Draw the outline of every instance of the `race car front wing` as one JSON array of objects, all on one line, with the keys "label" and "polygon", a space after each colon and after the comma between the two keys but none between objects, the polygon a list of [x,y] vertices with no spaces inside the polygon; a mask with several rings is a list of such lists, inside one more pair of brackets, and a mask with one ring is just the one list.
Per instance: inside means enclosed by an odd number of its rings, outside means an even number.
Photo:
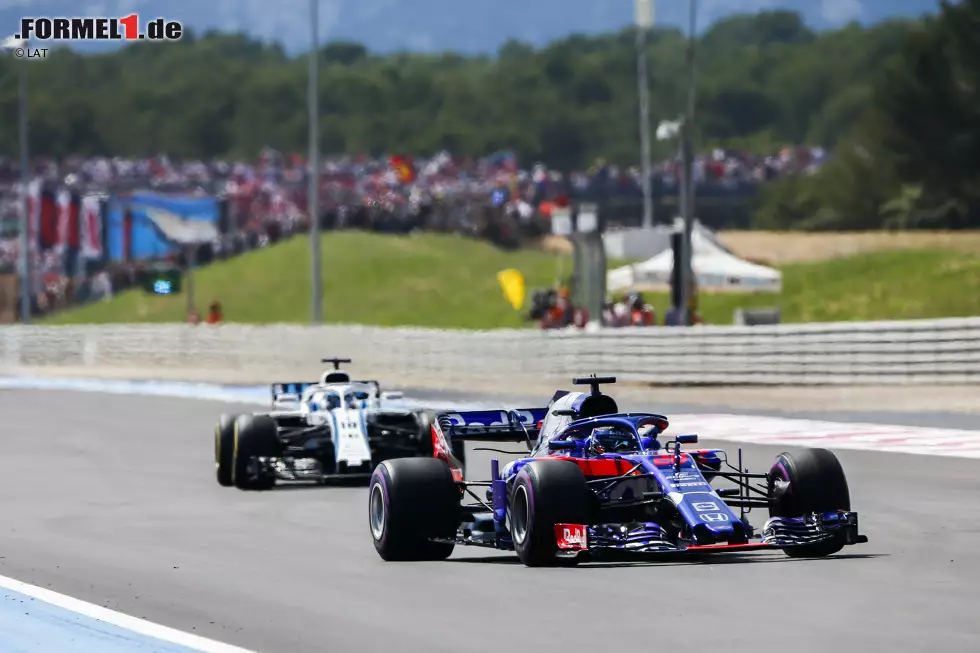
[{"label": "race car front wing", "polygon": [[700,551],[706,552],[732,550],[783,549],[837,539],[848,545],[868,542],[867,536],[859,534],[857,513],[846,511],[815,513],[795,518],[774,517],[765,522],[760,540],[731,543],[703,544],[681,540],[673,542],[668,539],[665,531],[659,524],[648,522],[625,524],[603,524],[597,525],[559,524],[555,525],[555,535],[560,555],[573,555],[583,551],[608,551],[626,553],[642,553]]},{"label": "race car front wing", "polygon": [[762,542],[780,548],[786,548],[798,545],[804,545],[838,538],[842,538],[845,545],[849,545],[868,542],[868,538],[858,533],[858,516],[856,512],[839,511],[826,513],[815,513],[799,518],[774,517],[769,519],[763,527]]},{"label": "race car front wing", "polygon": [[355,480],[371,478],[372,466],[369,461],[357,467],[348,467],[342,463],[340,473],[334,474],[325,472],[320,462],[314,459],[298,458],[278,458],[256,457],[251,459],[246,467],[246,472],[249,478],[253,481],[266,478],[274,478],[277,482],[298,483],[321,483],[334,480]]}]

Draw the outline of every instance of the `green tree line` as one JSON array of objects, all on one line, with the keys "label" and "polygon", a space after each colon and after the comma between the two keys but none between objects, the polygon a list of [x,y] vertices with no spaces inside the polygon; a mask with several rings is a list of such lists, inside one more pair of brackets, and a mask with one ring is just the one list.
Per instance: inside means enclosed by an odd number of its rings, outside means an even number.
[{"label": "green tree line", "polygon": [[[355,43],[333,42],[321,49],[320,101],[323,152],[410,153],[425,154],[445,149],[474,156],[505,148],[517,150],[523,158],[564,166],[589,166],[598,156],[625,164],[638,160],[638,143],[635,40],[631,29],[621,33],[594,37],[572,36],[539,50],[514,40],[503,45],[495,57],[463,57],[451,53],[374,55]],[[64,49],[50,51],[47,60],[31,61],[31,141],[35,152],[48,155],[85,154],[143,155],[162,152],[178,157],[252,156],[266,145],[287,150],[306,150],[307,57],[288,58],[278,46],[262,44],[243,36],[211,33],[168,44],[141,42],[109,54],[83,55]],[[699,41],[698,114],[702,144],[726,143],[762,149],[787,143],[832,144],[866,104],[868,81],[896,51],[910,24],[902,22],[816,34],[793,12],[776,12],[731,18],[717,24]],[[686,91],[685,38],[679,30],[660,29],[653,32],[649,46],[652,122],[676,118],[683,108]],[[16,154],[17,141],[15,62],[5,58],[0,73],[0,152]]]},{"label": "green tree line", "polygon": [[[820,173],[770,184],[758,199],[758,226],[807,229],[971,225],[977,220],[978,78],[980,74],[980,0],[966,0],[927,20],[896,20],[865,28],[855,24],[834,31],[814,32],[794,12],[776,11],[734,17],[718,22],[698,40],[697,149],[720,145],[762,151],[786,145],[824,145],[834,150],[833,160]],[[639,160],[635,44],[632,29],[620,33],[597,36],[574,35],[541,48],[510,40],[494,56],[466,57],[451,53],[378,55],[353,42],[331,42],[319,51],[322,151],[326,153],[402,153],[423,155],[442,150],[476,156],[502,149],[516,150],[524,162],[539,161],[564,168],[586,168],[598,158],[629,165]],[[141,42],[111,53],[82,55],[63,48],[50,51],[47,59],[30,61],[30,137],[34,155],[145,155],[164,153],[177,158],[252,157],[264,146],[304,152],[307,137],[306,56],[288,57],[279,46],[260,43],[243,35],[208,33],[165,44]],[[652,124],[677,117],[683,110],[687,89],[684,34],[663,27],[653,31],[648,44]],[[17,156],[17,61],[0,58],[0,155]],[[654,142],[655,157],[672,156],[675,144]]]},{"label": "green tree line", "polygon": [[872,78],[855,119],[841,126],[833,160],[814,175],[784,179],[765,187],[759,199],[755,225],[769,228],[836,229],[980,228],[980,38],[980,0],[962,0],[958,4],[942,1],[938,15],[912,24],[901,40],[899,49]]}]

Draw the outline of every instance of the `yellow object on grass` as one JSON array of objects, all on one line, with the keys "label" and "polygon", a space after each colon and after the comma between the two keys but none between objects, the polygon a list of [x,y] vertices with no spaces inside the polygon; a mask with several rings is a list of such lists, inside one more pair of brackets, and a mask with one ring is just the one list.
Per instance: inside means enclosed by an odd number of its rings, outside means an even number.
[{"label": "yellow object on grass", "polygon": [[497,277],[506,299],[515,310],[520,310],[524,303],[526,294],[525,281],[523,274],[519,271],[515,269],[508,269],[498,272]]}]

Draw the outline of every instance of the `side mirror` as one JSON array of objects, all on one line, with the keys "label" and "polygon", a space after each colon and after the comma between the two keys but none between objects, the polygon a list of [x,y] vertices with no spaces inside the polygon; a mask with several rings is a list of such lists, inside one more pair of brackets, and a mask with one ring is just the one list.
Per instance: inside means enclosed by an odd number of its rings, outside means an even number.
[{"label": "side mirror", "polygon": [[698,434],[687,434],[685,435],[680,435],[675,438],[676,442],[683,444],[696,444],[698,441]]},{"label": "side mirror", "polygon": [[404,398],[404,392],[398,391],[391,391],[387,392],[383,392],[381,395],[381,400],[396,400]]},{"label": "side mirror", "polygon": [[551,414],[555,416],[566,416],[577,417],[578,413],[575,409],[555,409]]}]

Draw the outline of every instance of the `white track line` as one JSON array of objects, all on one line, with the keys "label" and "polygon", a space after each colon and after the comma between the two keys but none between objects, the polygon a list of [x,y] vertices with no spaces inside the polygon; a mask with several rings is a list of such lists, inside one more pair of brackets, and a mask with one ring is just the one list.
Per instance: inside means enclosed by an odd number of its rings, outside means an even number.
[{"label": "white track line", "polygon": [[55,592],[0,575],[0,588],[19,593],[35,599],[92,619],[106,623],[145,636],[204,653],[257,653],[252,651],[181,631],[118,612]]}]

